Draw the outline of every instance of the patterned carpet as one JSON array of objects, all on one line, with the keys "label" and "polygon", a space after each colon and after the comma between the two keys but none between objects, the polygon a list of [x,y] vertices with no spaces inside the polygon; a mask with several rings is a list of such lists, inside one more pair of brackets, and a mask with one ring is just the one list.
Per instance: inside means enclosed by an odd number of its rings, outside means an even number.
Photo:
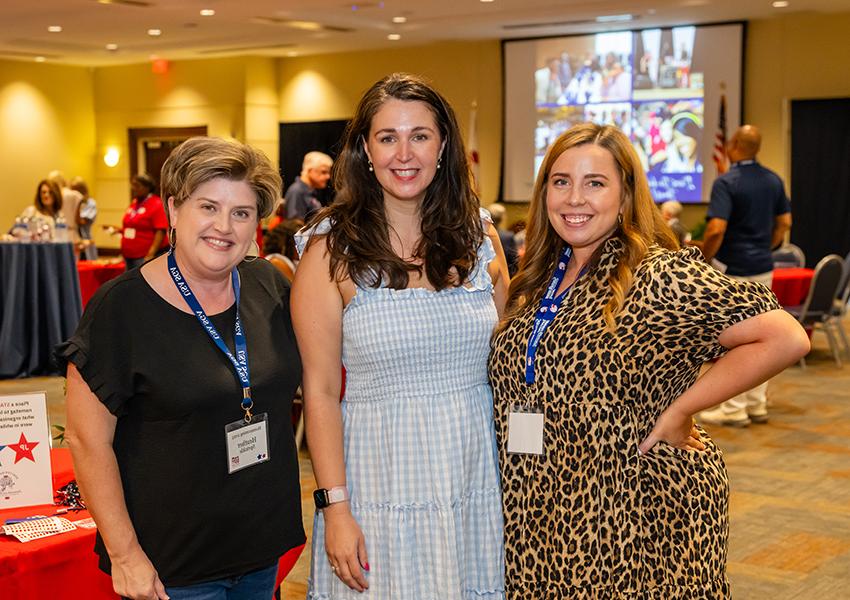
[{"label": "patterned carpet", "polygon": [[[824,336],[816,331],[806,370],[793,366],[770,382],[770,423],[742,429],[711,427],[709,432],[724,451],[729,470],[732,489],[729,573],[735,600],[828,600],[850,598],[850,357],[842,370],[834,364]],[[0,381],[0,394],[46,389],[51,424],[64,425],[63,380],[58,377]],[[286,600],[305,598],[310,552],[309,545],[282,587],[282,597]],[[307,451],[302,451],[300,462],[305,529],[312,531],[312,494],[315,484]]]}]

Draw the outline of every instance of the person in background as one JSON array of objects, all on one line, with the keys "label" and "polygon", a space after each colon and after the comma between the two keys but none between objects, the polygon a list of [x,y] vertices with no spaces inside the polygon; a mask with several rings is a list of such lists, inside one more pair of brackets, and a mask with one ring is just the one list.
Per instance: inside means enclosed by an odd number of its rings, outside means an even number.
[{"label": "person in background", "polygon": [[56,184],[59,189],[62,196],[62,212],[64,221],[68,225],[72,235],[71,241],[75,243],[79,241],[77,234],[77,229],[74,225],[76,216],[76,210],[78,205],[83,198],[79,192],[70,188],[64,175],[61,171],[55,170],[48,173],[48,179]]},{"label": "person in background", "polygon": [[[798,360],[810,348],[806,333],[762,285],[730,279],[706,264],[697,248],[680,249],[653,202],[645,173],[629,137],[614,127],[587,123],[571,127],[552,144],[539,170],[530,206],[526,256],[510,287],[505,317],[494,338],[489,367],[494,397],[502,479],[506,540],[506,590],[508,599],[728,599],[730,594],[726,571],[729,488],[722,454],[691,416],[767,378]],[[714,366],[698,379],[701,365],[716,358]]]},{"label": "person in background", "polygon": [[[43,234],[48,239],[53,239],[54,235],[56,220],[62,213],[63,199],[59,187],[48,179],[40,181],[37,187],[33,204],[25,208],[18,218],[22,220],[41,222],[48,230]],[[27,233],[28,236],[31,232],[33,225],[31,223]],[[10,232],[17,233],[14,228]]]},{"label": "person in background", "polygon": [[75,216],[75,220],[80,249],[80,260],[96,260],[98,256],[97,248],[92,239],[91,227],[95,220],[97,215],[97,205],[95,199],[90,196],[87,184],[82,177],[77,176],[73,178],[70,184],[71,189],[77,192],[81,195],[81,201],[77,204]]},{"label": "person in background", "polygon": [[661,204],[659,208],[665,221],[677,238],[680,246],[683,247],[691,240],[691,235],[685,227],[680,223],[679,217],[683,209],[682,204],[674,200],[669,200]]},{"label": "person in background", "polygon": [[168,248],[169,242],[166,233],[168,221],[161,197],[156,194],[156,184],[152,177],[145,173],[139,173],[131,178],[131,202],[124,215],[121,229],[110,226],[103,226],[111,233],[121,233],[121,253],[129,270],[137,267],[163,253]]},{"label": "person in background", "polygon": [[299,220],[286,220],[268,232],[263,241],[263,257],[274,265],[288,281],[292,282],[299,259],[295,239],[297,233],[305,224]]},{"label": "person in background", "polygon": [[[777,174],[758,163],[756,158],[761,146],[761,134],[754,125],[742,125],[728,142],[727,152],[731,165],[729,171],[717,178],[713,184],[707,215],[708,220],[703,238],[702,249],[705,259],[735,279],[757,282],[768,288],[773,284],[773,261],[771,249],[780,245],[791,226],[790,204],[781,179]],[[710,424],[743,427],[753,423],[766,423],[768,419],[767,398],[768,383],[766,381],[714,408],[701,413],[700,420]]]},{"label": "person in background", "polygon": [[67,365],[67,437],[81,491],[98,528],[95,549],[119,596],[133,599],[178,600],[202,598],[268,600],[272,597],[279,557],[304,542],[297,457],[291,421],[292,398],[300,382],[301,364],[289,312],[289,285],[266,260],[246,260],[260,218],[268,215],[280,193],[280,175],[263,154],[242,143],[194,137],[175,148],[161,169],[174,250],[104,284],[88,304],[75,334],[57,350]]},{"label": "person in background", "polygon": [[[297,239],[302,255],[293,286],[293,318],[304,365],[304,401],[307,435],[318,485],[308,597],[335,600],[354,599],[359,591],[372,600],[459,599],[496,600],[503,598],[502,515],[486,360],[508,276],[498,237],[471,186],[468,163],[454,111],[439,93],[417,76],[400,73],[387,76],[365,92],[347,128],[335,172],[336,198]],[[340,403],[342,365],[346,368],[345,393]]]},{"label": "person in background", "polygon": [[494,203],[487,207],[487,209],[491,216],[493,225],[497,230],[506,257],[509,273],[511,277],[517,272],[519,258],[513,232],[501,228],[506,212],[504,205],[498,203]]},{"label": "person in background", "polygon": [[306,153],[303,160],[302,170],[299,176],[287,190],[285,195],[286,219],[299,219],[305,222],[317,211],[322,207],[314,191],[326,188],[330,177],[330,173],[333,162],[329,155],[316,151]]}]

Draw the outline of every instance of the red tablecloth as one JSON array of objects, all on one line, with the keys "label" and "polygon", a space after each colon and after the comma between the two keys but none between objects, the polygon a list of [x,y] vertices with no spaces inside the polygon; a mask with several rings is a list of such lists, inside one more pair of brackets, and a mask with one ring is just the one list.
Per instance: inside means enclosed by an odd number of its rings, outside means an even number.
[{"label": "red tablecloth", "polygon": [[125,266],[124,262],[80,261],[76,264],[79,276],[82,301],[83,308],[102,284],[116,277],[125,271]]},{"label": "red tablecloth", "polygon": [[772,289],[782,306],[797,306],[803,303],[809,291],[814,272],[814,270],[805,268],[785,268],[774,270],[773,275]]},{"label": "red tablecloth", "polygon": [[[113,592],[111,578],[98,569],[98,557],[93,551],[96,531],[92,529],[78,529],[74,531],[24,543],[8,536],[0,536],[0,596],[4,600],[26,600],[54,598],[84,598],[88,600],[110,599],[115,600],[119,597]],[[66,448],[51,449],[54,490],[64,485],[74,478],[71,454]],[[34,515],[53,515],[57,509],[52,505],[0,510],[0,521]],[[303,550],[303,545],[291,550],[280,559],[277,580],[278,586],[292,568]],[[90,516],[86,510],[62,515],[73,522]]]}]

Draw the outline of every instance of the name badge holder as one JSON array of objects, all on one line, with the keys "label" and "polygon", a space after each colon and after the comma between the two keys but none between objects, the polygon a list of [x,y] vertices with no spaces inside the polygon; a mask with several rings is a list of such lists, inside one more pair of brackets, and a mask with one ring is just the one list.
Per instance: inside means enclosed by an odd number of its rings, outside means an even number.
[{"label": "name badge holder", "polygon": [[[527,344],[525,380],[527,387],[535,383],[535,360],[538,347],[546,330],[554,319],[561,305],[573,286],[556,296],[557,291],[563,280],[571,257],[571,248],[566,246],[561,256],[551,280],[536,312],[532,332]],[[544,445],[545,417],[541,406],[512,405],[508,417],[508,437],[507,452],[513,454],[522,454],[543,455]]]},{"label": "name badge holder", "polygon": [[242,388],[242,398],[240,406],[244,413],[244,417],[225,426],[225,438],[227,454],[227,466],[229,474],[269,460],[268,423],[268,413],[252,414],[253,403],[251,392],[246,338],[242,329],[239,309],[241,288],[238,273],[235,267],[231,272],[231,276],[236,305],[236,315],[234,337],[236,355],[232,353],[203,309],[179,269],[172,250],[167,256],[168,270],[175,285],[211,339],[230,361]]}]

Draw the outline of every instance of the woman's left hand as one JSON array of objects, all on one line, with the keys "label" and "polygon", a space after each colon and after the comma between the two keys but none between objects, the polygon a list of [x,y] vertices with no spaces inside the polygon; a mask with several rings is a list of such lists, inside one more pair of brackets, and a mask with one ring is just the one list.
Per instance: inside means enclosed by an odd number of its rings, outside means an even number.
[{"label": "woman's left hand", "polygon": [[705,444],[701,441],[699,431],[695,425],[692,415],[679,412],[672,405],[660,415],[652,430],[639,446],[639,454],[646,454],[654,447],[657,442],[662,441],[674,447],[687,450],[697,451],[705,449]]}]

